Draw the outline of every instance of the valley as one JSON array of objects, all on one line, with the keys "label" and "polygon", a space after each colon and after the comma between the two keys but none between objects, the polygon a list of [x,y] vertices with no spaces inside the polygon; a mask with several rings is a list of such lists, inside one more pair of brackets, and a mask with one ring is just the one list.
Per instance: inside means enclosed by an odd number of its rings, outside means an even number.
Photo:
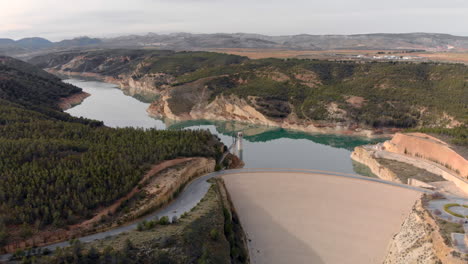
[{"label": "valley", "polygon": [[[215,170],[215,162],[223,153],[224,145],[208,131],[194,130],[166,131],[151,129],[144,130],[136,128],[111,128],[103,125],[102,121],[74,117],[60,110],[59,105],[63,100],[83,93],[80,88],[62,82],[56,77],[26,63],[7,57],[0,57],[0,161],[1,178],[0,193],[1,198],[0,213],[0,253],[16,253],[15,258],[23,258],[23,250],[58,242],[67,245],[70,239],[114,228],[148,213],[133,209],[131,214],[117,215],[116,208],[122,213],[124,208],[134,204],[146,195],[147,190],[140,190],[154,174],[143,175],[149,171],[160,174],[168,172],[152,166],[159,165],[163,169],[167,162],[179,158],[195,158],[198,167],[203,160],[207,164],[196,168],[191,162],[181,165],[191,169],[183,170],[178,177],[159,176],[156,185],[158,192],[147,198],[152,207],[160,207],[170,202],[184,185],[194,177]],[[189,208],[193,207],[198,200],[192,197]],[[0,261],[8,260],[12,255],[2,255]],[[173,162],[170,169],[177,171]],[[202,188],[210,188],[207,183]]]},{"label": "valley", "polygon": [[[381,62],[366,63],[287,59],[268,59],[250,60],[245,57],[205,52],[186,52],[127,50],[92,51],[94,52],[59,53],[32,58],[30,62],[56,74],[66,76],[89,77],[117,84],[127,93],[152,103],[148,110],[153,117],[180,121],[204,119],[211,120],[233,120],[261,125],[274,126],[307,132],[337,133],[373,137],[392,133],[405,128],[436,127],[453,127],[466,124],[467,113],[463,110],[468,97],[465,92],[468,67],[460,64],[448,64]],[[431,93],[434,97],[427,97],[426,93]]]},{"label": "valley", "polygon": [[[221,234],[217,231],[221,244],[213,243],[213,235],[205,236],[202,243],[216,247],[228,241],[231,246],[216,249],[217,257],[245,263],[247,255],[232,252],[233,245],[241,251],[249,249],[250,257],[260,263],[264,257],[255,255],[252,247],[269,249],[268,243],[246,242],[246,238],[257,234],[250,225],[251,218],[242,220],[250,209],[239,209],[243,200],[238,197],[252,194],[245,186],[267,185],[266,182],[245,185],[246,180],[234,187],[229,179],[239,179],[248,175],[251,181],[260,181],[262,171],[268,175],[279,174],[291,180],[289,173],[320,174],[327,179],[333,176],[350,177],[367,186],[367,181],[387,184],[398,190],[408,189],[423,193],[428,192],[424,184],[410,187],[355,175],[360,174],[406,184],[400,177],[406,177],[403,171],[398,171],[399,177],[387,178],[372,163],[372,157],[356,160],[367,165],[369,169],[351,160],[353,150],[384,141],[403,129],[463,131],[467,120],[464,111],[467,67],[459,64],[366,63],[271,59],[253,60],[244,57],[206,52],[191,52],[116,50],[65,52],[32,58],[31,63],[46,69],[49,73],[6,57],[5,80],[16,81],[11,72],[27,70],[33,81],[23,83],[25,91],[37,80],[55,83],[61,90],[70,89],[70,93],[62,92],[43,101],[34,96],[16,98],[8,81],[4,87],[4,98],[14,103],[5,107],[6,129],[13,133],[16,123],[26,121],[11,113],[26,111],[38,111],[37,118],[45,118],[42,130],[47,131],[48,126],[68,126],[59,122],[79,122],[85,126],[65,137],[68,145],[80,136],[80,152],[98,151],[95,157],[102,160],[95,172],[103,175],[127,168],[133,171],[132,182],[127,181],[126,189],[80,213],[69,210],[67,215],[53,217],[53,221],[31,225],[25,217],[21,225],[6,217],[6,225],[14,228],[4,241],[3,252],[17,253],[7,256],[16,259],[37,254],[20,250],[40,246],[59,252],[50,258],[44,257],[39,261],[60,261],[62,256],[72,257],[76,247],[85,255],[113,254],[118,258],[125,258],[146,248],[157,255],[164,251],[157,242],[149,248],[143,245],[152,237],[174,237],[176,247],[169,250],[172,254],[156,256],[181,263],[192,253],[199,259],[210,258],[203,251],[193,250],[179,258],[176,252],[191,247],[177,238],[176,233],[206,217],[207,211],[192,218],[191,212],[211,198],[211,206],[233,194],[231,213],[219,215],[214,221],[226,221],[238,217],[246,224],[244,232],[237,219],[237,232]],[[235,152],[244,163],[245,170],[222,173],[210,173],[221,168],[216,161],[238,132],[242,132],[245,140],[242,151]],[[385,244],[401,221],[415,217],[408,207],[421,198],[403,199],[406,204],[395,220],[387,237],[382,237],[375,256],[364,262],[371,263],[383,258],[391,264],[395,256],[385,256]],[[64,147],[58,146],[58,156],[52,158],[76,166],[85,159],[59,155]],[[106,159],[119,159],[122,155],[139,166],[123,163],[118,166],[106,165]],[[433,175],[418,171],[418,177],[441,181],[437,172],[430,170]],[[34,133],[9,138],[8,133],[3,136],[8,144],[24,137],[34,137]],[[324,259],[335,257],[309,240]],[[450,195],[464,195],[458,190],[453,193],[453,187],[437,185]],[[206,180],[213,177],[225,179],[226,183],[209,184]],[[224,189],[225,197],[214,195],[210,187]],[[124,141],[141,146],[127,153]],[[420,92],[430,92],[434,97],[426,102]],[[48,162],[40,164],[34,155],[31,166],[47,166]],[[67,249],[56,249],[67,246],[69,238],[79,238]],[[455,132],[459,143],[465,144],[463,133]],[[434,254],[429,260],[445,259],[446,255]],[[93,247],[105,248],[104,243],[112,247],[95,253]],[[195,228],[194,232],[208,232],[203,225]],[[90,144],[103,139],[107,146]],[[37,123],[34,115],[29,124],[34,128]],[[49,72],[66,79],[62,83]],[[46,214],[32,210],[25,213],[36,213],[40,217]],[[318,189],[335,184],[320,183]],[[137,233],[149,231],[153,233],[148,236]],[[337,226],[332,226],[329,232],[337,232]],[[50,141],[58,132],[50,132]],[[303,260],[316,257],[305,254]],[[163,151],[177,151],[164,156]],[[445,246],[450,249],[453,245],[445,241]],[[122,145],[119,151],[108,151]],[[357,204],[363,202],[353,195]],[[103,242],[92,241],[110,237]],[[193,141],[185,137],[200,137]],[[175,244],[163,244],[165,249]],[[454,256],[457,262],[464,257]],[[391,243],[402,243],[395,238]],[[372,205],[365,204],[365,211]],[[452,94],[447,95],[447,86]]]},{"label": "valley", "polygon": [[468,264],[468,30],[468,0],[414,0],[410,1],[340,0],[319,1],[105,0],[59,1],[16,0],[0,2],[0,264]]}]

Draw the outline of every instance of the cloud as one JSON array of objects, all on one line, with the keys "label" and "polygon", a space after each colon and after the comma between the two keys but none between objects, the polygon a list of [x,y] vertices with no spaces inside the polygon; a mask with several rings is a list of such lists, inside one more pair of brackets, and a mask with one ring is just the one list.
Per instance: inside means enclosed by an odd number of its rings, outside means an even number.
[{"label": "cloud", "polygon": [[97,36],[153,32],[190,32],[203,33],[226,32],[245,32],[277,35],[306,33],[313,34],[345,34],[379,32],[411,32],[418,31],[450,33],[457,32],[465,32],[468,24],[468,1],[462,0],[394,0],[390,3],[382,0],[320,0],[259,0],[255,1],[247,0],[123,0],[82,0],[78,1],[64,0],[18,0],[12,1],[0,0],[0,37],[8,37],[17,38],[38,35],[56,40],[82,35]]}]

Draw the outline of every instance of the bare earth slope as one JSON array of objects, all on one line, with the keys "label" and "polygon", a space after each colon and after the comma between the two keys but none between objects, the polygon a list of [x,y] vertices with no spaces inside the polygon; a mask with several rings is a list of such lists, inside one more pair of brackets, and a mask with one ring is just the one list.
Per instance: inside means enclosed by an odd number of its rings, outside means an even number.
[{"label": "bare earth slope", "polygon": [[299,173],[244,173],[224,176],[224,180],[249,241],[250,256],[253,263],[382,263],[392,236],[399,231],[401,224],[410,211],[412,206],[420,195],[417,191],[371,182],[327,175]]}]

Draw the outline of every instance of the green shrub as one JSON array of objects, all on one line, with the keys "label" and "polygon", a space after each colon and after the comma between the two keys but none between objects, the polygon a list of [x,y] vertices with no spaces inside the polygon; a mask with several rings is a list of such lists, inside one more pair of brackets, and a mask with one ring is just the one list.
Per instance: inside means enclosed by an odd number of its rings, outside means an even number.
[{"label": "green shrub", "polygon": [[212,228],[214,229],[211,229],[210,234],[210,238],[215,241],[217,241],[219,237],[219,233],[217,229],[216,228]]},{"label": "green shrub", "polygon": [[168,216],[164,216],[160,218],[158,223],[161,225],[166,225],[170,224],[169,218]]}]

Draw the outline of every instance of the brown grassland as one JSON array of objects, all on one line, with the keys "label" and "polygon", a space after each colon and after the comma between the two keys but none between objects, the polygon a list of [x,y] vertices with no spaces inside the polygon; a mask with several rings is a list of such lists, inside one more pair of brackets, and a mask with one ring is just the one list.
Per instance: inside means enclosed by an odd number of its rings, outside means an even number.
[{"label": "brown grassland", "polygon": [[[251,59],[274,58],[298,58],[321,59],[345,59],[346,56],[353,55],[362,55],[371,56],[376,55],[380,52],[395,52],[391,50],[324,50],[320,51],[306,50],[295,50],[273,49],[257,49],[235,48],[230,49],[228,48],[220,48],[218,49],[211,49],[209,51],[225,53],[249,57]],[[468,51],[456,51],[452,52],[425,52],[403,53],[393,53],[390,55],[401,56],[409,56],[420,57],[426,60],[446,62],[468,63]]]}]

